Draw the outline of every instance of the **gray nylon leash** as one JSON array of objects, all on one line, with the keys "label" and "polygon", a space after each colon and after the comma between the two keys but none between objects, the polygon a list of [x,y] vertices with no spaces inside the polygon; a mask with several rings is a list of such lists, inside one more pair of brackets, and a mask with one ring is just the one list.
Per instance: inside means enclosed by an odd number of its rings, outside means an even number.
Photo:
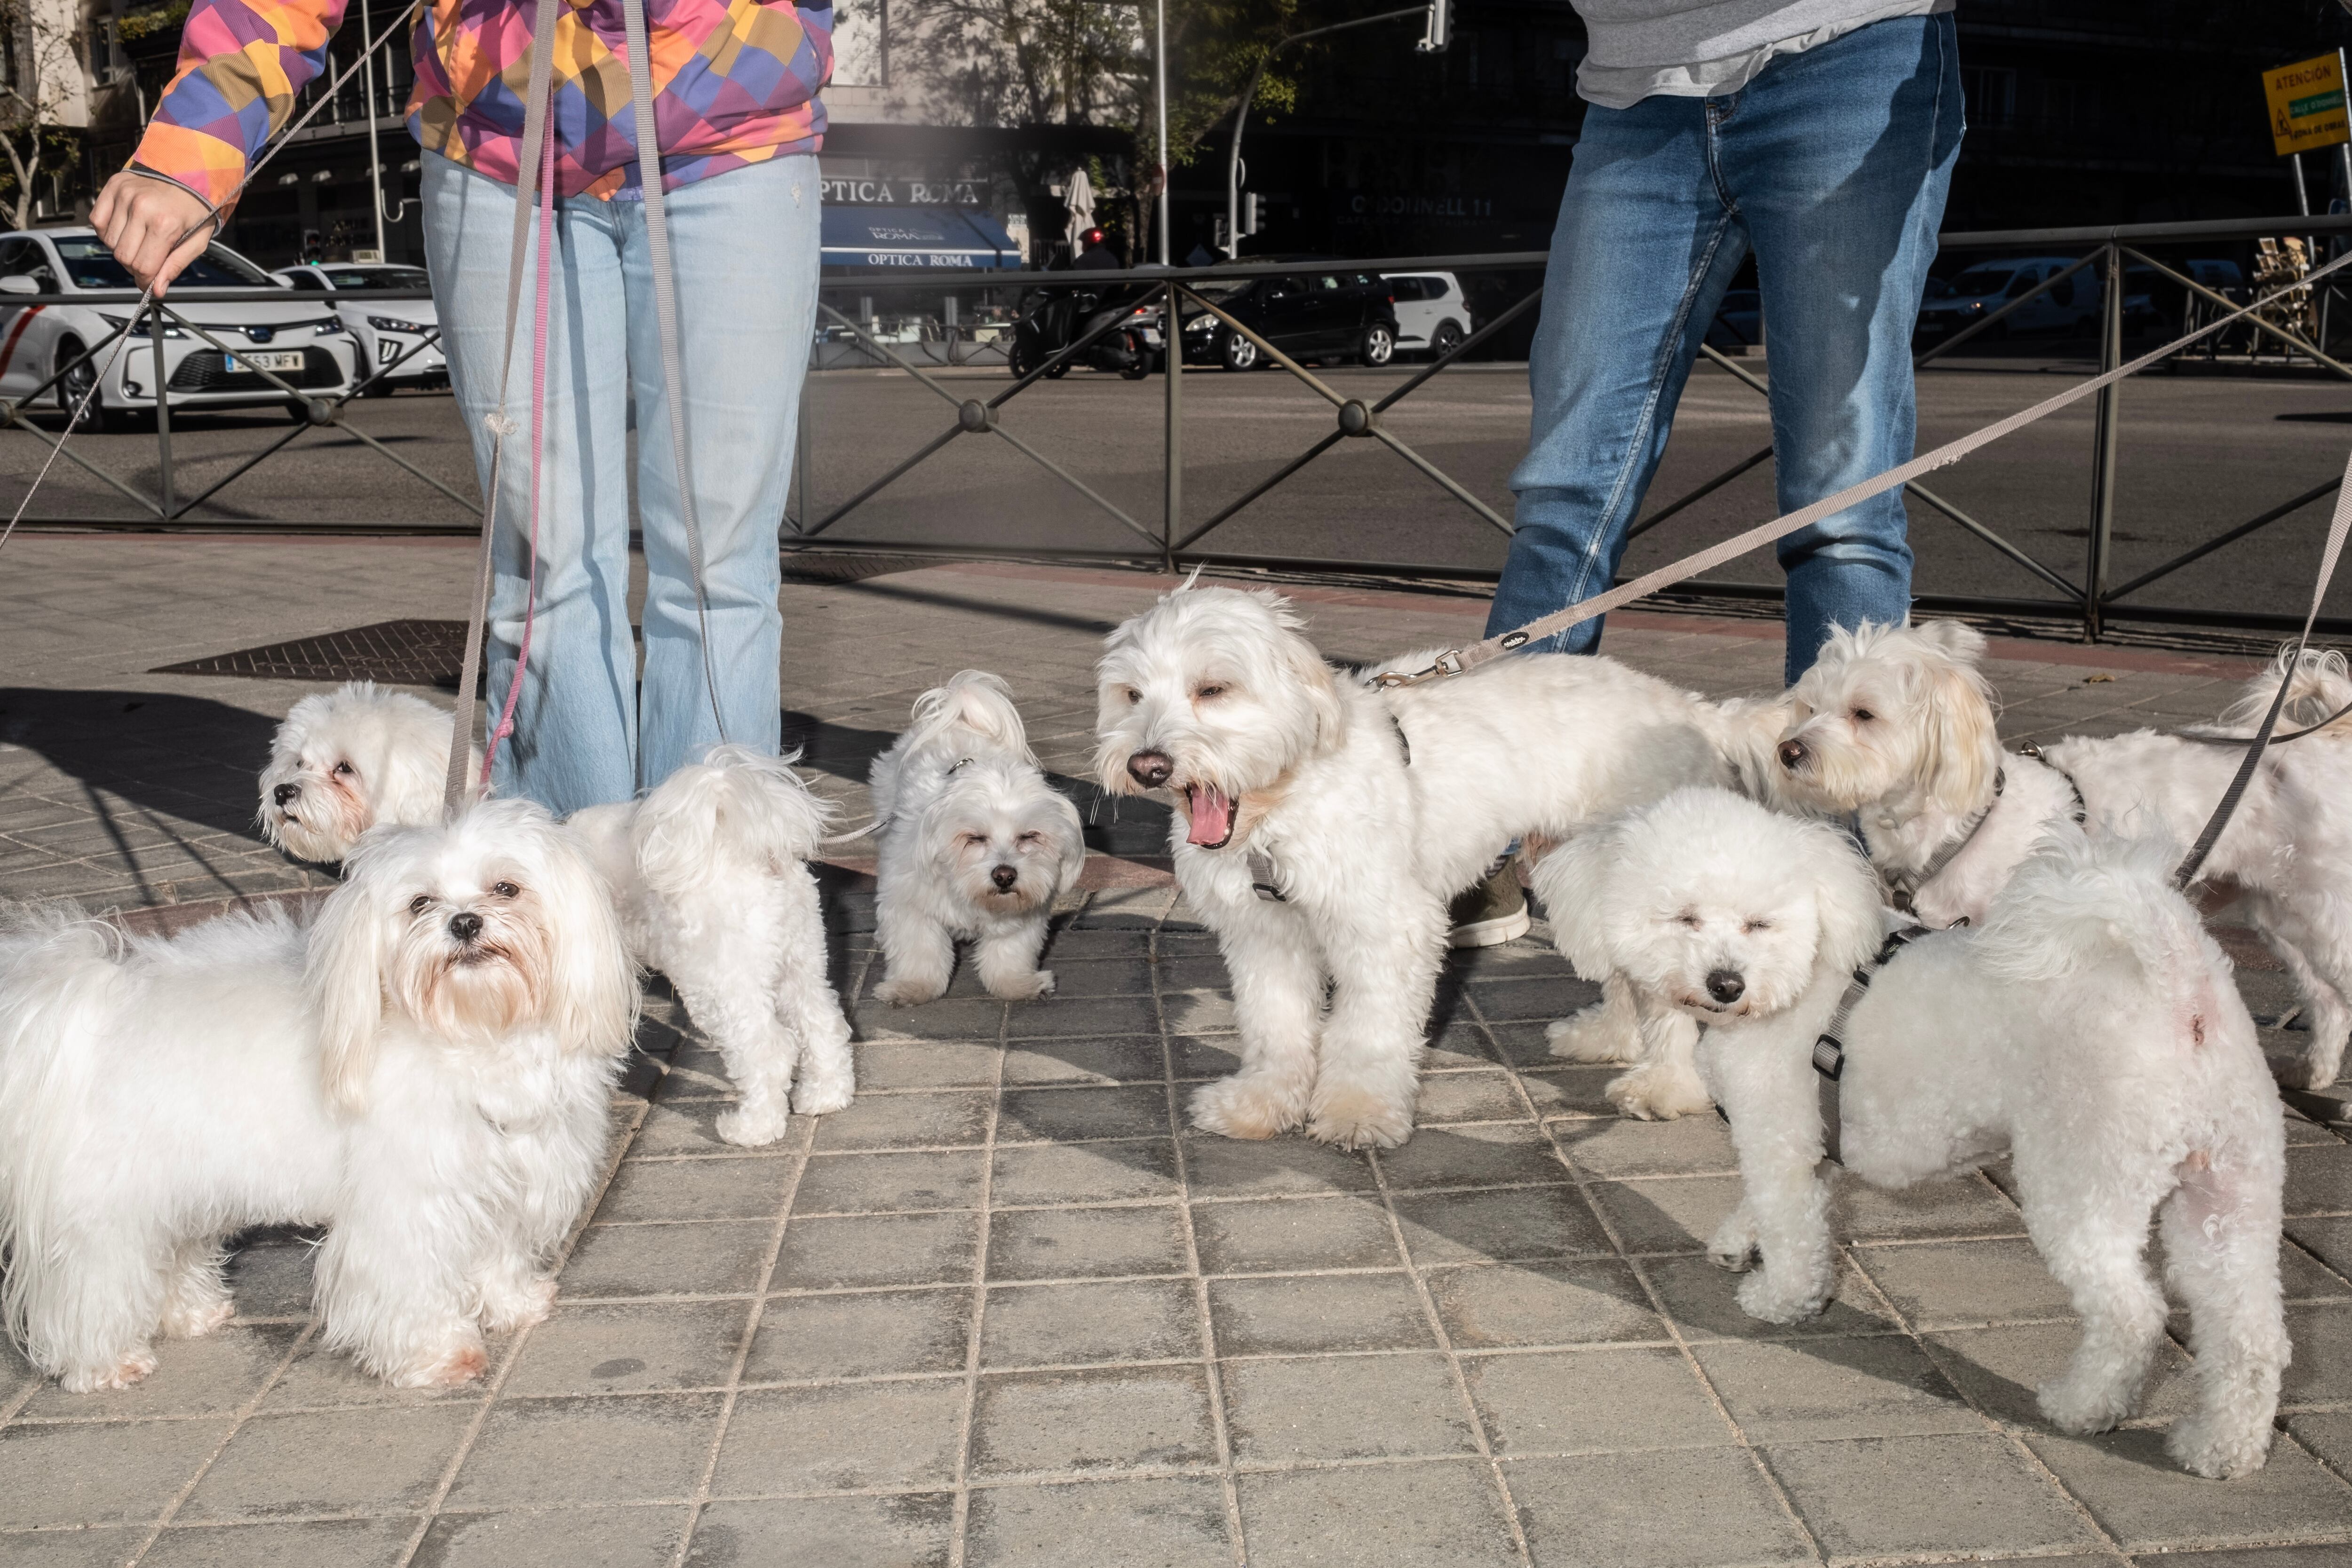
[{"label": "gray nylon leash", "polygon": [[680,514],[687,536],[707,695],[720,743],[729,737],[719,698],[709,622],[703,546],[690,472],[674,270],[667,216],[665,183],[655,115],[652,65],[643,0],[624,0],[625,32],[630,58],[635,139],[651,266],[670,440]]},{"label": "gray nylon leash", "polygon": [[[507,412],[526,262],[526,250],[547,126],[558,0],[537,0],[515,196],[499,403],[484,422],[492,437],[479,542],[476,587],[453,718],[452,740],[445,782],[444,817],[454,820],[469,801],[473,785],[468,776],[481,663],[494,574],[494,549],[505,442],[518,428]],[[537,465],[542,455],[533,452],[530,461]]]}]

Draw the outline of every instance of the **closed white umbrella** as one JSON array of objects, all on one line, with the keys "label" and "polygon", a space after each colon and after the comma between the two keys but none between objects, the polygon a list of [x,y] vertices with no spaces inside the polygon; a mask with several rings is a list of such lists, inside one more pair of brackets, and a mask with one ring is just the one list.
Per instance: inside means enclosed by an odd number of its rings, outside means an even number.
[{"label": "closed white umbrella", "polygon": [[1071,259],[1074,264],[1082,252],[1081,235],[1095,226],[1094,196],[1089,177],[1085,168],[1078,168],[1071,177],[1065,196],[1068,215],[1067,239]]}]

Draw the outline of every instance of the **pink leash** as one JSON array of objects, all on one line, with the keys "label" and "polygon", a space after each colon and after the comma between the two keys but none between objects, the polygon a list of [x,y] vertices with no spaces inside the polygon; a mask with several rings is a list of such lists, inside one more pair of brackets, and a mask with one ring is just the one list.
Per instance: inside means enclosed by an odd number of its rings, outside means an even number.
[{"label": "pink leash", "polygon": [[550,133],[542,141],[540,187],[539,243],[536,269],[533,317],[528,591],[525,624],[513,676],[498,721],[488,739],[478,788],[487,790],[499,746],[514,732],[514,717],[526,674],[535,622],[537,546],[540,521],[551,283],[555,139]]}]

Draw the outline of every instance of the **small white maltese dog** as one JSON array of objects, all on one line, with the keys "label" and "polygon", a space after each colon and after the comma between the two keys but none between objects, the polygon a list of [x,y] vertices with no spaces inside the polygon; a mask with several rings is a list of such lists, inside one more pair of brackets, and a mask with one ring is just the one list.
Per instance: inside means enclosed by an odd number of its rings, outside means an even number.
[{"label": "small white maltese dog", "polygon": [[2190,1311],[2199,1402],[2170,1433],[2170,1452],[2202,1476],[2238,1476],[2263,1463],[2288,1347],[2278,1270],[2284,1144],[2281,1110],[2228,962],[2168,879],[2177,851],[2161,842],[2089,839],[2063,821],[2022,862],[1980,928],[1927,933],[1894,950],[1838,1027],[1834,1016],[1884,940],[1885,916],[1873,873],[1837,830],[1776,814],[1722,790],[1684,790],[1563,848],[1538,871],[1560,948],[1577,965],[1606,965],[1705,1026],[1698,1067],[1729,1121],[1743,1181],[1743,1199],[1708,1245],[1725,1268],[1761,1263],[1738,1293],[1749,1315],[1788,1322],[1821,1311],[1835,1281],[1827,1186],[1814,1172],[1825,1146],[1824,1077],[1815,1069],[1815,1042],[1833,1029],[1844,1056],[1833,1094],[1846,1168],[1869,1184],[1895,1188],[2011,1153],[2030,1236],[2083,1319],[2083,1335],[2066,1372],[2039,1390],[2042,1414],[2067,1432],[2102,1431],[2132,1414],[2166,1327],[2167,1302],[2143,1258],[2152,1216],[2161,1230],[2168,1281]]},{"label": "small white maltese dog", "polygon": [[[844,1108],[854,1097],[850,1029],[831,983],[818,890],[804,862],[816,853],[833,807],[813,795],[789,763],[739,746],[718,746],[637,800],[583,810],[568,820],[604,873],[633,954],[670,978],[692,1019],[723,1058],[741,1103],[717,1120],[719,1135],[735,1145],[761,1145],[783,1135],[791,1109],[813,1115]],[[306,860],[337,861],[371,824],[439,821],[452,717],[415,696],[354,683],[298,703],[278,733],[261,784],[263,823],[272,841]]]},{"label": "small white maltese dog", "polygon": [[942,995],[951,978],[957,938],[972,940],[977,974],[990,994],[1016,1001],[1050,994],[1055,977],[1038,967],[1054,899],[1075,881],[1085,862],[1082,825],[1075,805],[1047,782],[1027,744],[1024,727],[1003,680],[983,671],[965,670],[916,700],[912,724],[872,766],[870,779],[876,814],[884,823],[878,847],[877,921],[886,975],[875,995],[893,1006],[926,1002]]},{"label": "small white maltese dog", "polygon": [[452,827],[377,829],[348,853],[348,873],[307,932],[282,915],[226,916],[170,938],[131,937],[69,911],[19,911],[0,937],[0,1238],[11,1260],[1,1303],[8,1329],[35,1365],[76,1392],[128,1385],[153,1370],[152,1336],[205,1334],[234,1312],[221,1273],[226,1237],[257,1224],[326,1224],[314,1286],[327,1343],[404,1387],[461,1384],[486,1369],[483,1336],[543,1318],[556,1287],[541,1270],[591,1194],[606,1152],[610,1093],[636,1016],[637,981],[599,878],[573,840],[527,801],[482,804]]},{"label": "small white maltese dog", "polygon": [[[1986,644],[1975,630],[1949,622],[1837,632],[1792,693],[1796,715],[1779,746],[1782,792],[1796,802],[1857,815],[1874,862],[1930,926],[1980,918],[2047,825],[2083,814],[2092,833],[2194,841],[2242,762],[2244,748],[2145,729],[2109,738],[2069,738],[2047,747],[2042,760],[2000,753],[1991,692],[1977,667]],[[2250,920],[2295,978],[2310,1030],[2294,1086],[2320,1089],[2336,1079],[2352,1024],[2352,915],[2343,901],[2352,873],[2352,717],[2268,752],[2239,809],[2200,871],[2202,884],[2232,883],[2245,894]],[[2352,702],[2352,681],[2340,653],[2308,651],[2299,664],[2279,733],[2319,722]],[[2200,735],[2251,740],[2286,672],[2284,657],[2247,682],[2239,701]]]},{"label": "small white maltese dog", "polygon": [[[1592,821],[1687,783],[1730,781],[1723,712],[1710,704],[1605,658],[1525,653],[1463,675],[1387,691],[1329,668],[1276,594],[1186,585],[1113,631],[1099,665],[1097,774],[1113,793],[1168,790],[1181,802],[1170,833],[1177,878],[1190,904],[1215,934],[1233,978],[1244,1060],[1242,1071],[1195,1093],[1192,1117],[1204,1130],[1259,1139],[1305,1123],[1311,1135],[1344,1146],[1396,1146],[1411,1135],[1423,1035],[1446,943],[1448,898],[1475,882],[1513,839],[1564,840]],[[1381,669],[1424,668],[1427,654],[1403,656]]]}]

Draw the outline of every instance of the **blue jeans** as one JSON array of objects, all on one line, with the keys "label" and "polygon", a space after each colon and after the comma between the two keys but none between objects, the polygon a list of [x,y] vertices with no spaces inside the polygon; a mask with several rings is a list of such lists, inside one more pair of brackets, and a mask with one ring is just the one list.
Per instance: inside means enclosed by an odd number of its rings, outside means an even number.
[{"label": "blue jeans", "polygon": [[[558,202],[551,278],[537,614],[514,732],[499,751],[493,788],[537,800],[558,812],[623,800],[656,784],[719,736],[707,684],[691,566],[677,502],[642,203],[583,197]],[[814,315],[820,246],[820,184],[815,156],[785,156],[688,184],[668,196],[692,479],[704,549],[711,659],[727,738],[773,752],[780,742],[780,531]],[[483,422],[498,398],[515,189],[425,152],[422,189],[427,256],[457,399],[487,483],[490,441]],[[532,282],[527,273],[508,404],[522,433],[506,443],[485,697],[494,719],[511,681],[530,591],[527,580]],[[642,689],[629,611],[633,478],[646,566]]]},{"label": "blue jeans", "polygon": [[[1529,370],[1534,405],[1529,451],[1512,476],[1517,528],[1487,623],[1490,636],[1608,589],[1668,438],[1674,412],[1702,340],[1746,254],[1753,247],[1767,329],[1778,500],[1786,512],[1912,457],[1916,412],[1909,343],[1964,125],[1952,15],[1948,14],[1877,22],[1811,50],[1773,60],[1740,92],[1715,98],[1652,97],[1625,110],[1589,108],[1561,204]],[[1832,626],[1902,620],[1909,609],[1911,560],[1900,492],[1883,495],[1783,539],[1777,548],[1787,576],[1788,679],[1809,667]],[[1602,630],[1595,619],[1540,644],[1555,651],[1591,652]]]}]

